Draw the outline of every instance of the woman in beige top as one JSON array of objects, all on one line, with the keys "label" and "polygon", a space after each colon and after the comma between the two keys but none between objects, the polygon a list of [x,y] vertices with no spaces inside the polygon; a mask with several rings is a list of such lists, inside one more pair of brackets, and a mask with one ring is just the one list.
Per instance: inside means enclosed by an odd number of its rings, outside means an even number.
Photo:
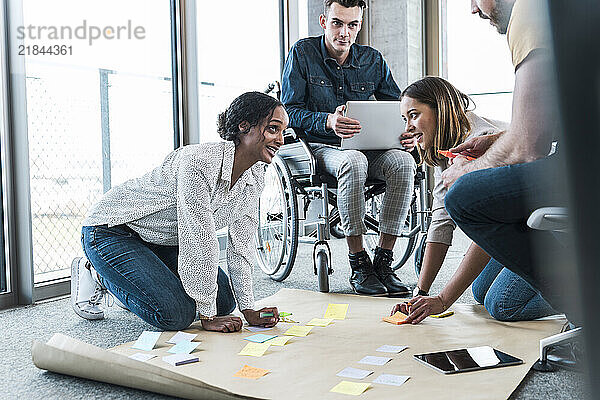
[{"label": "woman in beige top", "polygon": [[[435,168],[435,187],[433,195],[432,220],[427,236],[425,252],[419,281],[411,304],[418,304],[411,311],[418,310],[418,315],[413,315],[413,320],[416,324],[429,315],[445,309],[458,298],[471,283],[474,297],[480,303],[484,304],[489,313],[496,319],[508,321],[533,319],[556,313],[539,293],[524,280],[488,256],[477,244],[472,243],[453,278],[439,296],[429,296],[429,290],[440,269],[452,240],[453,231],[456,226],[444,208],[444,200],[447,190],[442,184],[441,175],[452,161],[438,152],[452,150],[468,139],[479,136],[483,140],[494,140],[502,134],[505,123],[484,119],[469,111],[471,100],[443,78],[435,77],[426,77],[408,86],[401,95],[401,113],[407,123],[406,130],[416,138],[422,161]],[[479,276],[472,282],[462,273],[487,264]],[[476,145],[461,154],[475,158],[483,154]],[[394,312],[402,307],[396,305]]]}]

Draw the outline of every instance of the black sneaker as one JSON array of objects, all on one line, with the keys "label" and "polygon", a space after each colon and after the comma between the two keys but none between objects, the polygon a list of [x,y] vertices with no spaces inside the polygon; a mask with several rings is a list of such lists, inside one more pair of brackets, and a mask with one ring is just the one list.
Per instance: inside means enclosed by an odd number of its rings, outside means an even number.
[{"label": "black sneaker", "polygon": [[411,294],[410,288],[402,283],[402,282],[395,274],[391,267],[393,259],[393,253],[391,250],[383,249],[378,246],[376,248],[373,263],[374,270],[379,280],[385,287],[390,296],[407,296]]},{"label": "black sneaker", "polygon": [[349,254],[349,259],[352,270],[352,274],[350,278],[350,283],[356,293],[374,296],[379,296],[387,294],[386,288],[379,280],[375,274],[371,260],[368,254],[364,250],[354,254]]}]

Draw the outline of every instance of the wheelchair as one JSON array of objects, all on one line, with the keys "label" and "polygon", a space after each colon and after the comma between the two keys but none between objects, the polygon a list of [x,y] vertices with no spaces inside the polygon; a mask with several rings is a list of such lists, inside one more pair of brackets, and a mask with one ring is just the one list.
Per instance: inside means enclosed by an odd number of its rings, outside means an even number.
[{"label": "wheelchair", "polygon": [[[292,271],[299,243],[313,244],[313,271],[318,280],[318,287],[321,292],[329,292],[329,275],[333,273],[331,253],[328,243],[331,234],[340,237],[340,217],[337,207],[336,178],[318,169],[316,159],[303,133],[290,128],[284,133],[284,144],[273,159],[271,164],[265,167],[265,186],[259,202],[259,223],[256,234],[256,254],[257,262],[262,271],[275,281],[284,281]],[[403,232],[396,242],[395,248],[402,254],[391,266],[393,270],[403,267],[417,246],[415,257],[415,269],[418,277],[425,247],[425,238],[430,220],[427,179],[424,166],[420,165],[415,176],[415,187]],[[365,195],[367,210],[365,221],[368,231],[364,236],[365,249],[372,257],[378,242],[378,217],[386,182],[369,178],[365,185]],[[306,216],[312,202],[317,202],[318,216],[312,220]]]}]

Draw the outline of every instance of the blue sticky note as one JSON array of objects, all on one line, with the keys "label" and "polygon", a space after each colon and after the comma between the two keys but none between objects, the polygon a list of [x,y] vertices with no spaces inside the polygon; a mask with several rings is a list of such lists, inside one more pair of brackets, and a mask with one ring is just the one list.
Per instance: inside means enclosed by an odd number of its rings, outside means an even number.
[{"label": "blue sticky note", "polygon": [[168,350],[169,353],[180,354],[188,354],[195,350],[200,343],[200,342],[183,341],[178,343]]},{"label": "blue sticky note", "polygon": [[248,340],[249,341],[258,343],[262,343],[266,341],[276,337],[276,335],[256,334],[245,338],[244,340]]},{"label": "blue sticky note", "polygon": [[161,332],[144,331],[139,337],[135,343],[131,348],[147,351],[151,351],[154,347],[160,336]]}]

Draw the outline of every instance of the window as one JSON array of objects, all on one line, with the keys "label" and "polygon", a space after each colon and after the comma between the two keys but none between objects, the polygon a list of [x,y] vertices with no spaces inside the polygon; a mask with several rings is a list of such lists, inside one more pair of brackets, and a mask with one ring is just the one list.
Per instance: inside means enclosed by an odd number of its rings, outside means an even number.
[{"label": "window", "polygon": [[442,44],[443,48],[442,67],[443,75],[462,92],[469,94],[476,104],[476,113],[481,116],[509,122],[511,117],[512,92],[514,84],[514,72],[505,35],[501,35],[490,25],[488,21],[471,14],[469,1],[442,1],[442,18],[445,36]]},{"label": "window", "polygon": [[[26,77],[27,128],[29,141],[29,157],[34,280],[36,284],[51,282],[69,276],[71,258],[81,254],[80,228],[87,209],[111,187],[146,172],[159,163],[174,146],[171,32],[171,2],[167,0],[155,1],[131,0],[124,2],[113,0],[98,2],[28,0],[23,3],[23,40]],[[54,54],[47,54],[50,44]],[[50,36],[54,27],[55,37]]]},{"label": "window", "polygon": [[216,122],[218,114],[224,110],[234,98],[246,91],[264,91],[270,83],[279,80],[280,72],[280,33],[279,0],[263,0],[259,2],[251,2],[244,0],[235,0],[227,2],[219,2],[215,1],[198,3],[196,29],[197,35],[199,112],[200,126],[200,142],[208,142],[221,140],[216,131]]}]

